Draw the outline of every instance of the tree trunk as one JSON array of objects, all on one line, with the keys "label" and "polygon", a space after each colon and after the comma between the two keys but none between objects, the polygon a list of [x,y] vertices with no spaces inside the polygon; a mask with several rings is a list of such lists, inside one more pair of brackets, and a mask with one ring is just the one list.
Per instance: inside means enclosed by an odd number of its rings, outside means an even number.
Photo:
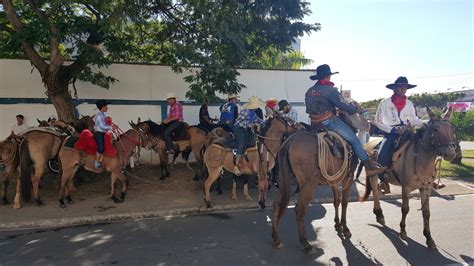
[{"label": "tree trunk", "polygon": [[56,110],[59,120],[62,120],[66,122],[72,122],[77,120],[75,109],[68,87],[68,82],[59,82],[55,81],[46,83],[47,93],[50,99]]}]

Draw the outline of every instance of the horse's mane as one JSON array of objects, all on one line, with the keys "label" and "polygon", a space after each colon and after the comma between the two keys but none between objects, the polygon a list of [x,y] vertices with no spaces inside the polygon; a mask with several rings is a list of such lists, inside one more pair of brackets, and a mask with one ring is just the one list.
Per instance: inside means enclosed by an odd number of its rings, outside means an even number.
[{"label": "horse's mane", "polygon": [[145,121],[142,123],[146,123],[149,126],[150,130],[153,135],[159,135],[161,134],[162,126],[150,120]]}]

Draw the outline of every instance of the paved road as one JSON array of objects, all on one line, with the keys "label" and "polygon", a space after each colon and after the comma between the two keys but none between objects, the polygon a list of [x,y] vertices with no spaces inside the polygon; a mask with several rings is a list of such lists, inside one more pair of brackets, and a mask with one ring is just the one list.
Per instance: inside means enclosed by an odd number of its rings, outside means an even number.
[{"label": "paved road", "polygon": [[400,265],[404,264],[425,265],[442,265],[458,263],[474,263],[474,194],[445,198],[432,198],[431,224],[433,236],[438,245],[438,252],[426,249],[422,229],[422,222],[419,200],[412,200],[407,223],[407,231],[412,240],[406,242],[399,239],[397,234],[400,215],[400,201],[388,201],[383,203],[387,223],[387,227],[382,227],[375,223],[375,219],[371,211],[372,202],[362,203],[351,203],[349,207],[349,221],[353,236],[350,240],[341,239],[332,228],[333,207],[329,204],[311,206],[307,221],[307,229],[310,239],[318,251],[316,255],[310,256],[303,253],[297,238],[293,209],[284,216],[281,228],[281,237],[287,246],[282,250],[274,250],[271,245],[269,216],[272,210],[229,213],[162,219],[152,219],[121,223],[41,230],[0,232],[0,265],[29,265],[33,264],[66,265],[176,265],[314,265],[321,264],[348,265],[368,265],[381,263],[385,265]]}]

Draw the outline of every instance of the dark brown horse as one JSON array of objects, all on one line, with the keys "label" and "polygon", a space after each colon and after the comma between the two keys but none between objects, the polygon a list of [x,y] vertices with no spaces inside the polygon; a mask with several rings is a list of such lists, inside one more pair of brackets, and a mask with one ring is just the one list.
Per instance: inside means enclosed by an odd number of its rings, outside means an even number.
[{"label": "dark brown horse", "polygon": [[[204,175],[202,164],[202,153],[206,140],[206,132],[195,126],[189,126],[184,122],[183,128],[177,129],[178,132],[173,140],[178,152],[187,152],[192,151],[197,162],[197,169],[195,175],[195,179]],[[150,120],[142,122],[135,125],[131,122],[132,126],[142,129],[150,137],[150,141],[153,142],[153,149],[159,154],[161,174],[160,181],[170,176],[169,168],[168,155],[166,152],[166,148],[162,135],[163,137],[164,126],[156,123]]]},{"label": "dark brown horse", "polygon": [[[448,110],[442,118],[436,115],[428,108],[428,112],[430,120],[426,128],[420,130],[414,135],[405,151],[401,155],[393,164],[392,168],[389,172],[389,183],[402,187],[402,218],[400,224],[400,237],[405,240],[408,239],[406,231],[406,217],[409,211],[409,194],[418,188],[420,194],[424,227],[423,233],[426,238],[426,243],[429,248],[436,248],[436,245],[431,236],[429,220],[430,216],[429,200],[433,187],[434,179],[433,174],[435,170],[435,164],[437,156],[441,155],[445,160],[450,161],[456,156],[456,149],[454,131],[452,126],[449,122],[452,110]],[[373,176],[366,179],[366,191],[362,200],[366,200],[372,190],[374,195],[374,207],[373,211],[376,215],[376,220],[384,226],[385,222],[380,203],[380,196],[377,188],[378,180],[377,176]]]},{"label": "dark brown horse", "polygon": [[[278,154],[278,160],[279,170],[278,174],[280,187],[279,192],[273,206],[272,236],[274,248],[280,248],[285,247],[278,237],[278,226],[282,215],[288,206],[291,195],[291,187],[293,180],[296,180],[300,190],[298,200],[295,209],[300,243],[303,245],[306,253],[314,253],[314,250],[307,240],[305,231],[304,220],[308,205],[314,196],[314,192],[318,184],[326,184],[331,185],[334,197],[335,217],[335,228],[338,232],[342,232],[346,237],[350,237],[351,233],[346,223],[346,214],[350,189],[353,182],[353,175],[357,164],[357,160],[356,156],[349,156],[346,150],[344,158],[338,158],[332,155],[326,148],[325,151],[319,149],[325,147],[323,137],[313,132],[296,132],[284,142]],[[344,113],[344,120],[350,123],[353,127],[365,121],[362,116],[356,113],[350,116]],[[339,219],[339,204],[341,203],[339,185],[343,186],[342,201],[342,213],[340,221]]]},{"label": "dark brown horse", "polygon": [[[128,186],[128,181],[121,171],[124,165],[125,160],[129,158],[133,154],[135,147],[140,146],[149,149],[151,146],[146,134],[139,130],[131,129],[120,136],[118,140],[113,143],[118,152],[116,157],[104,157],[103,163],[105,171],[110,172],[111,174],[111,191],[110,195],[112,200],[116,203],[124,202]],[[79,166],[83,166],[86,170],[93,171],[94,165],[95,155],[88,155],[73,148],[69,148],[62,145],[59,153],[59,157],[61,164],[61,168],[62,172],[61,177],[61,186],[59,196],[60,207],[65,208],[64,197],[69,203],[73,203],[71,195],[72,180]],[[121,195],[118,199],[116,196],[116,184],[117,178],[121,181],[122,185]]]}]

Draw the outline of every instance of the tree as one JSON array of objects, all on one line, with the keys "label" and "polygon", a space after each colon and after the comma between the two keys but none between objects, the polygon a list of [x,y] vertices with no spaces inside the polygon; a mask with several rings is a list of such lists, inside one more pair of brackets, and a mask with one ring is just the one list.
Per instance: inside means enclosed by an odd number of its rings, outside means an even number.
[{"label": "tree", "polygon": [[200,67],[200,70],[186,77],[186,81],[192,83],[187,96],[195,99],[204,96],[213,98],[216,91],[227,93],[239,92],[243,85],[235,81],[238,74],[237,68],[243,66],[250,58],[254,58],[270,47],[274,47],[278,50],[286,51],[294,38],[319,29],[319,24],[306,24],[301,22],[304,16],[310,13],[308,2],[297,0],[272,0],[208,1],[198,0],[176,1],[118,0],[106,1],[94,0],[68,1],[54,0],[50,1],[38,0],[0,0],[0,57],[7,58],[22,57],[28,59],[39,72],[46,89],[46,93],[55,107],[60,119],[71,121],[75,119],[73,104],[69,85],[74,83],[76,79],[87,81],[99,86],[107,88],[118,79],[103,74],[100,70],[114,62],[138,62],[168,64],[178,73],[184,68]]},{"label": "tree", "polygon": [[298,51],[293,51],[285,52],[274,47],[270,47],[270,48],[258,55],[254,58],[250,59],[246,66],[253,68],[274,69],[300,69],[304,66],[311,64],[313,61],[304,57],[302,53]]},{"label": "tree", "polygon": [[437,93],[433,94],[429,93],[424,93],[420,94],[414,94],[410,96],[410,100],[413,101],[414,104],[419,107],[426,107],[443,109],[443,108],[447,107],[447,103],[455,101],[460,98],[464,96],[464,94],[462,93]]}]

